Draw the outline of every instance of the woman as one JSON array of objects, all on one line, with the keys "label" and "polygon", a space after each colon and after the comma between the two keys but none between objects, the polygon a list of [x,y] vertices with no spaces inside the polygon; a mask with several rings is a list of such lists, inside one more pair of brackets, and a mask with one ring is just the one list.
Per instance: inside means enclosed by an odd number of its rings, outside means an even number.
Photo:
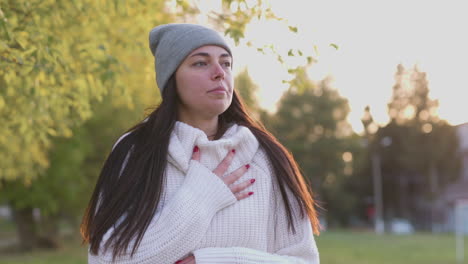
[{"label": "woman", "polygon": [[157,109],[118,140],[104,165],[82,223],[84,240],[90,243],[89,263],[300,263],[320,263],[312,231],[318,232],[318,222],[311,194],[292,156],[274,137],[248,115],[233,86],[231,49],[217,32],[202,26],[189,24],[169,24],[156,27],[149,33],[150,48],[155,58],[156,77],[163,99]]}]

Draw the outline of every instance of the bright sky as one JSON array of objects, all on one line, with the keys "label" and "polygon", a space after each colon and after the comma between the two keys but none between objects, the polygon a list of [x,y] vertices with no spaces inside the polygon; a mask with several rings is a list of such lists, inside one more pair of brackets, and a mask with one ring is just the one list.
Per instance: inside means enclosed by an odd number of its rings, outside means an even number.
[{"label": "bright sky", "polygon": [[[397,64],[402,63],[407,69],[417,64],[421,71],[427,72],[431,97],[439,100],[439,116],[454,125],[468,122],[468,101],[465,92],[468,88],[468,39],[467,35],[468,17],[466,13],[467,4],[464,0],[427,1],[411,0],[373,1],[369,0],[331,1],[271,0],[271,7],[278,16],[286,18],[290,24],[299,28],[298,34],[289,33],[282,22],[255,22],[247,28],[246,39],[251,41],[254,45],[273,44],[280,50],[298,47],[307,54],[313,55],[319,62],[310,68],[310,77],[316,81],[331,75],[334,80],[333,85],[349,102],[351,109],[348,119],[356,133],[362,131],[360,120],[365,106],[370,105],[375,119],[380,123],[387,123],[387,104],[390,99]],[[287,87],[281,81],[288,78],[286,71],[272,55],[261,55],[254,49],[241,45],[235,49],[234,64],[240,71],[246,64],[252,77],[260,89],[258,96],[262,107],[273,111],[278,100]],[[339,46],[338,51],[328,45],[333,42]],[[319,50],[317,55],[312,48],[315,44]],[[298,61],[290,60],[287,65],[294,65]],[[219,1],[201,1],[206,3]]]}]

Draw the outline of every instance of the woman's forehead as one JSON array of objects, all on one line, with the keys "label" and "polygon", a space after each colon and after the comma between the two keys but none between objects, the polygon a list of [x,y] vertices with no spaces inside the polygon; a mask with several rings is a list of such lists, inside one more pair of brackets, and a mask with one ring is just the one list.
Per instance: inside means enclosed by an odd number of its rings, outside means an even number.
[{"label": "woman's forehead", "polygon": [[222,57],[231,57],[231,55],[223,48],[219,46],[213,45],[205,45],[194,50],[190,53],[188,57],[199,56]]}]

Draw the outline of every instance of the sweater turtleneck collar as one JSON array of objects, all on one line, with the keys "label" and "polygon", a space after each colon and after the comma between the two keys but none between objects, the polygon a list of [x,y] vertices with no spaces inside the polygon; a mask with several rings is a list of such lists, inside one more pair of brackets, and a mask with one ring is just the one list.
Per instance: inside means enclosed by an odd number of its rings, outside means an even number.
[{"label": "sweater turtleneck collar", "polygon": [[229,127],[221,138],[217,140],[210,141],[205,133],[201,130],[179,121],[176,121],[174,128],[171,134],[168,150],[168,161],[184,173],[188,171],[189,165],[192,155],[194,147],[198,145],[201,155],[201,163],[211,170],[214,170],[225,157],[230,150],[235,149],[236,153],[229,169],[228,173],[244,165],[250,163],[259,146],[257,139],[247,127],[233,124]]}]

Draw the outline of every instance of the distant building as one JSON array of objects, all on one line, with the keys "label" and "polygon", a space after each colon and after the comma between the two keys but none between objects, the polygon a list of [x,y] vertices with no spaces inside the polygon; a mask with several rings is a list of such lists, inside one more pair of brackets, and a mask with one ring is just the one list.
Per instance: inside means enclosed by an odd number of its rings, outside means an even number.
[{"label": "distant building", "polygon": [[[463,162],[462,160],[463,165],[462,174],[462,178],[466,183],[468,180],[468,123],[464,123],[466,124],[459,125],[457,128],[457,132],[459,139],[459,143],[460,147],[459,150],[461,154],[463,157]],[[465,189],[465,194],[468,193],[468,189]]]},{"label": "distant building", "polygon": [[[459,140],[459,150],[462,160],[461,174],[458,181],[448,185],[444,190],[437,201],[436,206],[437,222],[435,231],[455,231],[455,207],[458,201],[464,200],[468,201],[468,123],[465,123],[456,127]],[[468,234],[468,221],[466,219],[464,229],[465,233]]]},{"label": "distant building", "polygon": [[12,218],[12,214],[11,210],[8,206],[4,205],[0,205],[0,220],[4,219],[11,220]]}]

